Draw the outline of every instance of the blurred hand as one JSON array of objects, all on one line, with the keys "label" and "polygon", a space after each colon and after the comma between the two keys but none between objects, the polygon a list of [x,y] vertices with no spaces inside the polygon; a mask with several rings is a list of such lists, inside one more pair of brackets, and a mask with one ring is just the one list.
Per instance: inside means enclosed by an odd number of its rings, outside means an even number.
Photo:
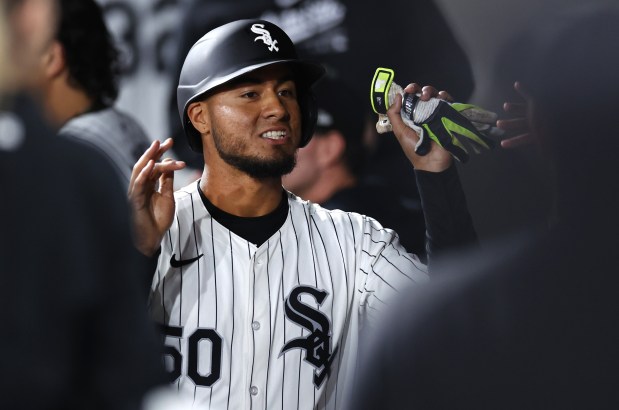
[{"label": "blurred hand", "polygon": [[527,117],[527,112],[529,108],[530,100],[526,92],[523,88],[520,82],[514,82],[514,88],[523,99],[523,102],[505,102],[503,106],[504,111],[515,116],[515,118],[497,121],[497,127],[514,136],[501,141],[501,146],[507,149],[529,144],[534,143],[535,139],[530,127]]}]

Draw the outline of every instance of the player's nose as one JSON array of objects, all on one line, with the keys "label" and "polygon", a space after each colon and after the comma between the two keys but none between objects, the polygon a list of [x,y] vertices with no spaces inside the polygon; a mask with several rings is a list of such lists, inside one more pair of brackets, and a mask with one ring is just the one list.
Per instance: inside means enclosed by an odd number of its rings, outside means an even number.
[{"label": "player's nose", "polygon": [[288,108],[282,98],[276,90],[269,90],[263,94],[262,109],[262,113],[265,118],[286,119],[289,115]]}]

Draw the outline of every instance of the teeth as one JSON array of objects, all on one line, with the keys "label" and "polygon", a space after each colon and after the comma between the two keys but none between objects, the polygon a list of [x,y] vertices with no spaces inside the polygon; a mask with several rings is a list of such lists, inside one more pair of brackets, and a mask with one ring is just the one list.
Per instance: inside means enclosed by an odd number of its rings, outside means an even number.
[{"label": "teeth", "polygon": [[263,138],[274,139],[281,139],[285,137],[286,136],[286,132],[284,131],[269,131],[264,133],[260,136]]}]

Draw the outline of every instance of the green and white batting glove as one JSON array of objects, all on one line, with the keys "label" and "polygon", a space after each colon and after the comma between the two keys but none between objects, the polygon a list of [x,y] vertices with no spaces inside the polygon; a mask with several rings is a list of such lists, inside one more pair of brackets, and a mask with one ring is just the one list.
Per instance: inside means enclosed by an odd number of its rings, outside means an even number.
[{"label": "green and white batting glove", "polygon": [[465,163],[468,159],[469,148],[478,154],[481,148],[490,149],[494,147],[494,142],[488,137],[500,135],[502,131],[495,127],[497,115],[472,104],[452,103],[435,98],[421,102],[420,95],[404,93],[403,89],[393,81],[394,74],[392,69],[378,68],[372,83],[371,93],[372,109],[380,115],[376,127],[379,133],[390,132],[392,128],[387,116],[386,112],[397,96],[402,98],[402,105],[401,116],[406,125],[416,131],[420,139],[415,148],[417,155],[426,155],[431,148],[430,139],[434,141],[452,154],[458,160]]}]

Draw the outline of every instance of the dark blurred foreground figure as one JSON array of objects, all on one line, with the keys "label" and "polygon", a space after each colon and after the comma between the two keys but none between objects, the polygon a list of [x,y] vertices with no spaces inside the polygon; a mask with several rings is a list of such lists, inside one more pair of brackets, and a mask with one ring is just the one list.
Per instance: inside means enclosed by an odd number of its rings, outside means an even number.
[{"label": "dark blurred foreground figure", "polygon": [[0,12],[0,170],[1,201],[0,210],[3,220],[0,232],[0,311],[4,313],[0,341],[2,376],[0,380],[0,409],[139,409],[145,394],[162,382],[161,349],[152,324],[146,314],[145,292],[141,291],[137,280],[145,267],[132,247],[125,196],[114,170],[105,159],[86,147],[55,136],[45,125],[37,105],[19,91],[37,83],[36,62],[51,40],[55,9],[54,0],[23,0],[3,3]]},{"label": "dark blurred foreground figure", "polygon": [[411,297],[394,311],[377,338],[360,374],[364,376],[358,387],[354,409],[554,409],[619,408],[619,342],[617,326],[619,270],[616,254],[617,250],[618,207],[616,159],[618,144],[616,125],[616,100],[619,93],[619,55],[613,51],[619,41],[619,10],[613,9],[575,10],[545,24],[530,36],[527,70],[521,71],[522,88],[527,91],[531,131],[549,161],[555,189],[556,207],[555,223],[549,231],[533,239],[506,243],[489,253],[474,255],[443,267],[446,274],[441,281],[424,290],[423,301]]},{"label": "dark blurred foreground figure", "polygon": [[4,218],[0,235],[0,286],[3,290],[0,308],[5,315],[0,345],[3,352],[0,407],[18,409],[137,409],[144,394],[162,380],[158,341],[146,310],[145,293],[139,289],[138,279],[142,266],[132,247],[128,222],[128,214],[122,190],[113,169],[103,158],[78,144],[54,137],[53,132],[45,130],[28,101],[16,99],[11,112],[3,111],[4,125],[23,133],[23,143],[13,151],[0,150],[0,180],[4,200],[0,202],[0,213]]}]

